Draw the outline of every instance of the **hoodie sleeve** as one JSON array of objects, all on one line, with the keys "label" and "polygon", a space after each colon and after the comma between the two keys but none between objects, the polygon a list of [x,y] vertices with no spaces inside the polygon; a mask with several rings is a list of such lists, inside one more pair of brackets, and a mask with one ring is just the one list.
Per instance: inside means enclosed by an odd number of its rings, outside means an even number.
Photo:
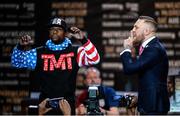
[{"label": "hoodie sleeve", "polygon": [[94,45],[93,45],[89,39],[88,39],[86,43],[82,46],[78,48],[77,56],[77,60],[78,64],[80,67],[84,66],[88,66],[93,65],[99,63],[100,59],[99,53],[98,52]]},{"label": "hoodie sleeve", "polygon": [[11,64],[13,67],[20,68],[35,69],[37,60],[37,54],[36,49],[29,50],[27,51],[23,51],[18,49],[17,46],[13,49],[13,52],[11,56]]}]

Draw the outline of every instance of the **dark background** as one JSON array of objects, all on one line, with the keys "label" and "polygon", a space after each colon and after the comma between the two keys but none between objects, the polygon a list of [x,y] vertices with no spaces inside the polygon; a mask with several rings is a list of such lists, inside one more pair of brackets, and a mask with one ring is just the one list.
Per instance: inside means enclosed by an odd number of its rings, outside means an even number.
[{"label": "dark background", "polygon": [[47,27],[49,19],[54,16],[59,16],[65,19],[69,27],[70,26],[76,26],[87,32],[90,39],[93,42],[101,56],[101,62],[96,67],[100,68],[103,84],[113,87],[116,91],[137,91],[137,75],[125,76],[122,71],[122,65],[119,58],[119,54],[123,46],[122,44],[123,40],[127,38],[135,20],[141,15],[148,15],[154,17],[159,24],[158,36],[160,37],[166,48],[169,57],[170,71],[170,75],[178,74],[180,63],[180,16],[180,2],[173,0],[101,0],[73,0],[69,1],[63,0],[42,0],[44,1],[36,0],[1,0],[0,3],[0,105],[0,114],[20,114],[23,109],[21,105],[22,100],[28,98],[32,91],[38,91],[38,87],[39,83],[38,79],[39,75],[36,75],[36,71],[29,71],[24,69],[18,70],[11,67],[10,60],[11,53],[13,48],[17,43],[20,36],[26,34],[31,35],[34,40],[34,44],[32,47],[42,46],[48,38],[48,32]]}]

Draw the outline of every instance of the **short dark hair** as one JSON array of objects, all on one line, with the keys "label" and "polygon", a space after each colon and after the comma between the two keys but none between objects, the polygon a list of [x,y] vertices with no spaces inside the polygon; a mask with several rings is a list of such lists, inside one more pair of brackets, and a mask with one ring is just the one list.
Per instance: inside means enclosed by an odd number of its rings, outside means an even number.
[{"label": "short dark hair", "polygon": [[157,22],[154,20],[155,19],[149,16],[139,16],[138,20],[139,19],[143,20],[147,23],[149,23],[154,27],[154,31],[158,30],[157,29]]}]

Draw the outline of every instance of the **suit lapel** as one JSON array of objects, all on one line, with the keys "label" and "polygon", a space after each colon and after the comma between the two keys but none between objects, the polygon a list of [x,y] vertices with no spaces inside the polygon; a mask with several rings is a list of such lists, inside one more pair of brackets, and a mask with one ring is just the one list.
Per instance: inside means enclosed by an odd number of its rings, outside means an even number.
[{"label": "suit lapel", "polygon": [[157,37],[155,38],[148,43],[145,47],[146,49],[149,45],[150,46],[155,43],[159,42],[159,39]]}]

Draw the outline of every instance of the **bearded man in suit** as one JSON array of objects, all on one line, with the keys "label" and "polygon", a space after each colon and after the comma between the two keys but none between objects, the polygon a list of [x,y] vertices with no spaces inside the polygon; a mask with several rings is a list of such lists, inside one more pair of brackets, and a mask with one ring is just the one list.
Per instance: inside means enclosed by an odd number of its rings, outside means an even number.
[{"label": "bearded man in suit", "polygon": [[[163,46],[160,41],[158,37],[156,37],[157,25],[156,21],[151,17],[147,16],[140,16],[134,25],[129,38],[125,40],[124,41],[124,49],[120,54],[121,60],[123,65],[123,69],[125,74],[131,74],[138,73],[139,75],[138,100],[138,111],[143,115],[147,114],[148,115],[158,115],[167,114],[169,110],[170,104],[169,106],[169,101],[167,89],[167,85],[168,67],[169,67],[168,63],[168,59],[165,48]],[[134,43],[138,43],[140,44],[139,51],[139,56],[135,59],[132,57],[131,50],[134,46],[133,47]]]}]

